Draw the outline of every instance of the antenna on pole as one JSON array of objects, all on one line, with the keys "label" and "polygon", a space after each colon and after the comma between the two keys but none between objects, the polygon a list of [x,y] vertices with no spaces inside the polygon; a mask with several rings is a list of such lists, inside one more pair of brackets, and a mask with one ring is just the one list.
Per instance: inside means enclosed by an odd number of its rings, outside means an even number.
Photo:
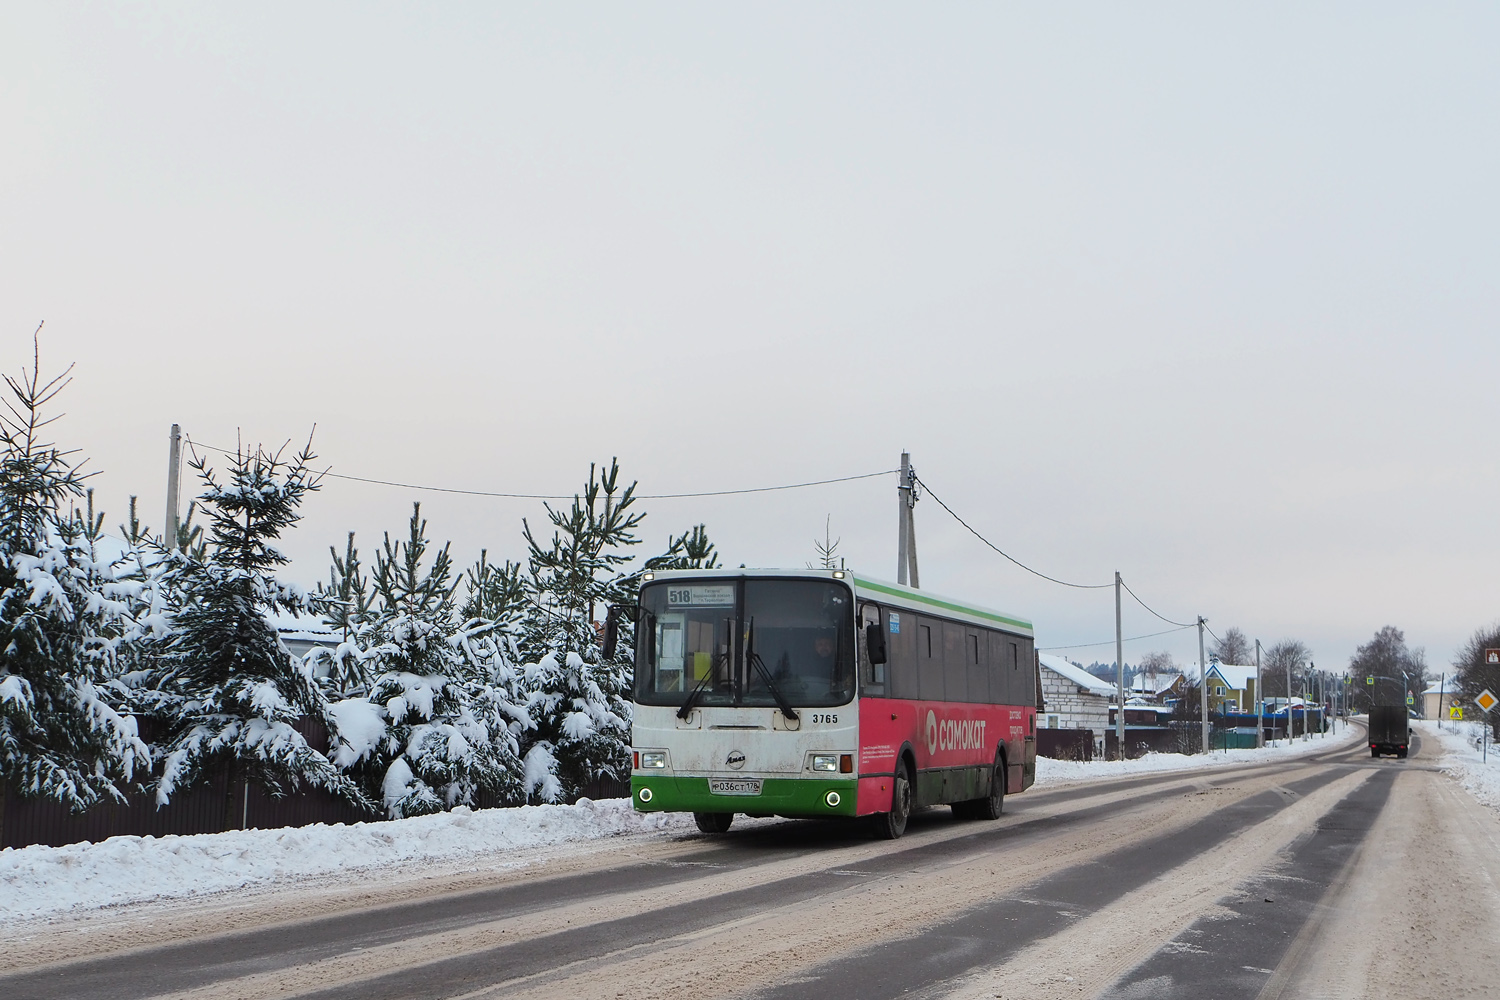
[{"label": "antenna on pole", "polygon": [[166,513],[164,525],[164,540],[171,551],[178,547],[178,530],[180,486],[181,433],[179,424],[171,424],[166,507]]}]

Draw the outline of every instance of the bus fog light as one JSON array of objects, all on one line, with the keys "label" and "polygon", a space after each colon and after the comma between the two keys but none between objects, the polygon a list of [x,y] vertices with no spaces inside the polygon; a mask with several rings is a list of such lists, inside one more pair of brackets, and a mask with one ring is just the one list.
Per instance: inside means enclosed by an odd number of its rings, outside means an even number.
[{"label": "bus fog light", "polygon": [[834,772],[838,771],[839,765],[838,755],[832,754],[819,754],[812,757],[812,770]]},{"label": "bus fog light", "polygon": [[662,769],[666,767],[667,757],[666,753],[658,751],[654,752],[650,751],[640,752],[640,767],[643,769]]},{"label": "bus fog light", "polygon": [[653,797],[653,791],[648,787],[640,789],[638,794],[639,798],[642,803],[649,803]]},{"label": "bus fog light", "polygon": [[836,791],[828,791],[825,796],[825,803],[831,808],[837,807],[841,802],[841,795]]}]

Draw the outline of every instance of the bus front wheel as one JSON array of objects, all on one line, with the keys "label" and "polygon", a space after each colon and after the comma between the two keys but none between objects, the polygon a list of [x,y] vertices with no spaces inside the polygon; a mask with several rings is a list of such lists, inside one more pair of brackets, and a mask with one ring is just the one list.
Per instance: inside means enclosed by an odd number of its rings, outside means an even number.
[{"label": "bus front wheel", "polygon": [[721,834],[726,832],[730,829],[733,819],[733,813],[694,812],[694,818],[697,826],[701,832],[711,834]]},{"label": "bus front wheel", "polygon": [[875,814],[872,818],[875,836],[880,839],[893,840],[898,839],[904,834],[912,807],[912,785],[908,771],[904,764],[899,766],[893,780],[891,809],[887,812]]}]

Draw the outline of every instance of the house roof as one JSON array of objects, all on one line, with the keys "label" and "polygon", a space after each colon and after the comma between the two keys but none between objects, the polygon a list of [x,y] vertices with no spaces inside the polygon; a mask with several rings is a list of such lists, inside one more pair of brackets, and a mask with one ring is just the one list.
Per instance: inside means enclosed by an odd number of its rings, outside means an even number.
[{"label": "house roof", "polygon": [[1445,680],[1433,684],[1424,690],[1422,694],[1444,695],[1457,694],[1455,683],[1451,680]]},{"label": "house roof", "polygon": [[1168,690],[1183,677],[1182,673],[1174,670],[1152,674],[1138,673],[1132,678],[1126,690],[1132,692],[1159,695]]},{"label": "house roof", "polygon": [[[1209,675],[1217,673],[1226,687],[1238,690],[1246,690],[1248,683],[1256,676],[1256,667],[1252,665],[1240,665],[1226,664],[1209,661]],[[1200,665],[1195,661],[1184,671],[1190,684],[1196,684]]]},{"label": "house roof", "polygon": [[1059,675],[1080,687],[1085,688],[1088,693],[1112,698],[1116,692],[1115,686],[1089,673],[1084,669],[1073,664],[1062,657],[1041,652],[1039,659],[1042,667]]},{"label": "house roof", "polygon": [[320,645],[336,645],[343,636],[320,615],[310,614],[294,614],[285,611],[267,615],[267,619],[277,631],[283,641],[302,641]]}]

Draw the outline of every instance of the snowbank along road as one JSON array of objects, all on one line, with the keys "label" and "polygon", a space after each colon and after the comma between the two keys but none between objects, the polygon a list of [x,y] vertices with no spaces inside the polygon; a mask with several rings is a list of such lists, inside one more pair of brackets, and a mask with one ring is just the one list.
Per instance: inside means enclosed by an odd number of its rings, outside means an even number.
[{"label": "snowbank along road", "polygon": [[264,896],[238,906],[221,900],[146,919],[123,912],[102,924],[56,928],[4,950],[0,998],[359,998],[620,998],[743,996],[772,998],[999,997],[1387,998],[1488,996],[1500,977],[1500,823],[1452,781],[1423,762],[1420,744],[1408,760],[1371,760],[1363,744],[1331,744],[1328,753],[1212,771],[1158,774],[1015,795],[998,822],[955,823],[945,808],[916,816],[905,840],[871,842],[853,827],[811,822],[766,822],[716,838],[690,836],[615,846],[526,869],[470,873],[410,882]]}]

